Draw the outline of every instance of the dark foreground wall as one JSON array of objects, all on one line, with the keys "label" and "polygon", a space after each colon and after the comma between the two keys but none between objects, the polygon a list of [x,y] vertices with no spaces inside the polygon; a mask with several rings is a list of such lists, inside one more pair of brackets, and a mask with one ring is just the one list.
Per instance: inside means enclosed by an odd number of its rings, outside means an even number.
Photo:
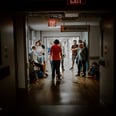
[{"label": "dark foreground wall", "polygon": [[27,11],[36,10],[34,11],[39,10],[77,10],[75,9],[80,10],[106,10],[113,9],[113,7],[114,1],[112,0],[85,0],[85,4],[83,5],[73,5],[71,6],[67,5],[67,0],[14,0],[16,1],[12,0],[3,0],[5,1],[0,1],[0,9],[2,10],[21,11],[25,11],[23,10]]}]

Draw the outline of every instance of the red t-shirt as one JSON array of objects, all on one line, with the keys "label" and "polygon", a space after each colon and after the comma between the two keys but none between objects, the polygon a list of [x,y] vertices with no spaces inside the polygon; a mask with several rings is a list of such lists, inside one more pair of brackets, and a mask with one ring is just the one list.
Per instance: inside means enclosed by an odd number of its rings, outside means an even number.
[{"label": "red t-shirt", "polygon": [[52,60],[61,60],[61,58],[62,50],[60,46],[55,44],[55,45],[52,46],[50,50],[50,54],[52,58]]}]

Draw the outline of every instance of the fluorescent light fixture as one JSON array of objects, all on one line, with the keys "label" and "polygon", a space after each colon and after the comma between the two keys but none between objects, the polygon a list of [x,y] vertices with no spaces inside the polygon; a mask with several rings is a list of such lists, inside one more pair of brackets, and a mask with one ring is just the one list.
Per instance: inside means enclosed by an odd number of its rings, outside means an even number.
[{"label": "fluorescent light fixture", "polygon": [[65,13],[65,17],[78,17],[80,15],[77,13]]}]

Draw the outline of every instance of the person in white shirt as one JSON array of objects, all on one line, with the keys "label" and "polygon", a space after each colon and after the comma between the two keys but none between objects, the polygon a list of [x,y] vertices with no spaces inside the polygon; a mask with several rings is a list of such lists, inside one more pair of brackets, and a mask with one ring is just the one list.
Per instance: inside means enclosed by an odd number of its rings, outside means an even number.
[{"label": "person in white shirt", "polygon": [[37,40],[39,41],[36,41],[35,45],[37,50],[38,58],[39,63],[42,64],[43,68],[43,72],[47,77],[48,75],[46,72],[46,66],[45,53],[45,46],[43,45],[41,40]]}]

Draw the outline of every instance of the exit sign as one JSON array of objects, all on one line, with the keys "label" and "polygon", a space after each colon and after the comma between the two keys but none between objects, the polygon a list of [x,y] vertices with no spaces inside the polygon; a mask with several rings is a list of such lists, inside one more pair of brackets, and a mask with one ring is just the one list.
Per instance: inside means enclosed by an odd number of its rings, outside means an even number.
[{"label": "exit sign", "polygon": [[67,0],[67,5],[81,5],[85,4],[85,1],[87,0]]},{"label": "exit sign", "polygon": [[56,27],[57,20],[55,18],[52,18],[48,19],[48,27]]}]

